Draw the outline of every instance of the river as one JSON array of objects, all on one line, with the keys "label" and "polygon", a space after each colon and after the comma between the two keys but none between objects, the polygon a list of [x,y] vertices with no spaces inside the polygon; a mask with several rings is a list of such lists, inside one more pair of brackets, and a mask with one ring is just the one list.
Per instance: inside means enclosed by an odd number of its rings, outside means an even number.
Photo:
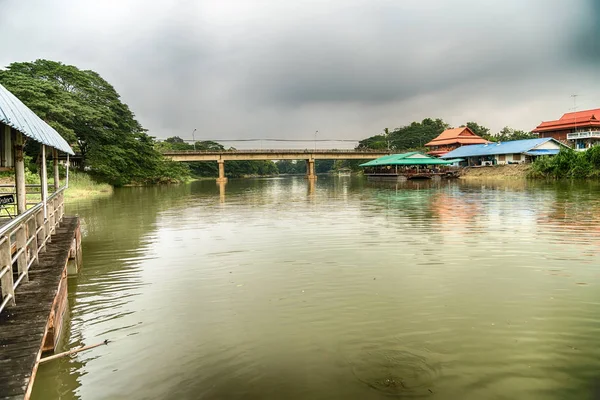
[{"label": "river", "polygon": [[596,399],[600,394],[600,185],[588,183],[467,182],[372,184],[361,178],[321,176],[314,186],[301,177],[231,180],[222,191],[213,181],[197,181],[189,185],[118,189],[112,197],[70,204],[66,214],[79,214],[82,222],[84,265],[79,276],[69,280],[69,310],[62,347],[66,349],[110,339],[113,343],[41,366],[34,388],[33,399],[384,399],[389,398],[474,399]]}]

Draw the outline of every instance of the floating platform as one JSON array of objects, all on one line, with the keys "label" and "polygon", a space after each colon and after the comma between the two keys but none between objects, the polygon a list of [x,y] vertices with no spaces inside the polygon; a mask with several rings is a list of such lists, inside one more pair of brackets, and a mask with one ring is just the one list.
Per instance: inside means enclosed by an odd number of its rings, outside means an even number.
[{"label": "floating platform", "polygon": [[375,173],[365,174],[369,181],[375,181],[400,182],[410,180],[434,180],[449,179],[453,179],[458,177],[458,172],[451,171],[453,172],[433,173],[419,173],[407,174],[397,173],[399,174],[391,173]]}]

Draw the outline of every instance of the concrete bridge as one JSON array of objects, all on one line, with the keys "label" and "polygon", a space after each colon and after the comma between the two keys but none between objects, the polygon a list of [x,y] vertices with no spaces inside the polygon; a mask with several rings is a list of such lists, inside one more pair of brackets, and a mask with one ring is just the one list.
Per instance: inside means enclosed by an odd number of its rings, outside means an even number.
[{"label": "concrete bridge", "polygon": [[307,165],[307,179],[316,179],[314,164],[315,160],[319,159],[324,160],[347,160],[351,159],[364,160],[368,160],[378,158],[392,153],[386,150],[353,150],[319,149],[312,150],[304,149],[252,149],[250,150],[223,150],[219,151],[211,150],[194,150],[166,151],[162,153],[165,157],[177,162],[217,161],[219,166],[219,176],[216,182],[226,182],[225,171],[225,161],[274,160],[305,160]]}]

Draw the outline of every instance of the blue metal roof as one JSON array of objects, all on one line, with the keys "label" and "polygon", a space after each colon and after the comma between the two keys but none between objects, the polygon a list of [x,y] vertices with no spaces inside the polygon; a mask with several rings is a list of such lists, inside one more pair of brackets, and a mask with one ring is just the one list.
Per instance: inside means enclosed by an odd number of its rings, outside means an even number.
[{"label": "blue metal roof", "polygon": [[527,153],[536,147],[549,141],[554,141],[558,144],[562,145],[561,143],[552,138],[537,138],[535,139],[529,139],[494,143],[474,145],[466,145],[458,148],[445,154],[441,158],[446,159],[485,156],[489,156],[503,154],[516,154]]},{"label": "blue metal roof", "polygon": [[528,151],[524,154],[534,156],[552,155],[556,155],[561,151],[558,149],[536,149]]},{"label": "blue metal roof", "polygon": [[40,143],[47,145],[65,153],[74,154],[73,150],[60,134],[54,129],[40,118],[26,106],[15,96],[0,84],[0,122],[1,122],[19,131],[26,136]]}]

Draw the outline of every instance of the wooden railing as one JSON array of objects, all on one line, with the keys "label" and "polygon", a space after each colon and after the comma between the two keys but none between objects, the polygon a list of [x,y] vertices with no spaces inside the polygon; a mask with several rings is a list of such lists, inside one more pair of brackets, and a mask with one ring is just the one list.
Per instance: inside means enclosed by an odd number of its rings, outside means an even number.
[{"label": "wooden railing", "polygon": [[46,246],[55,232],[64,215],[64,186],[48,197],[47,201],[39,203],[0,228],[0,281],[1,295],[0,314],[5,308],[16,305],[16,291],[20,284],[28,281],[28,274],[31,267],[39,263],[39,253],[45,251]]}]

